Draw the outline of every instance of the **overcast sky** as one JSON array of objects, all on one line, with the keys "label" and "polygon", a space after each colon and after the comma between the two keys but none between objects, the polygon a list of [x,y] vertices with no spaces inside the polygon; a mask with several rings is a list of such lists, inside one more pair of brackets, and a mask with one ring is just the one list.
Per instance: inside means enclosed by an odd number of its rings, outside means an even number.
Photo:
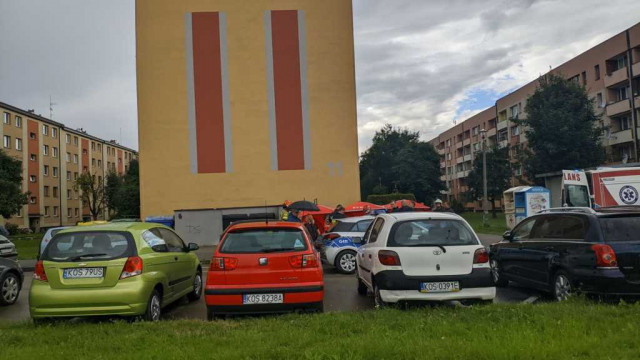
[{"label": "overcast sky", "polygon": [[[640,1],[634,0],[510,0],[483,1],[475,0],[354,0],[354,15],[360,152],[370,145],[373,134],[386,123],[420,131],[424,140],[429,140],[452,125],[493,104],[497,98],[534,79],[539,75],[640,21]],[[134,0],[0,0],[0,101],[49,116],[49,95],[54,99],[53,119],[75,128],[80,127],[101,138],[121,140],[122,145],[137,148]]]}]

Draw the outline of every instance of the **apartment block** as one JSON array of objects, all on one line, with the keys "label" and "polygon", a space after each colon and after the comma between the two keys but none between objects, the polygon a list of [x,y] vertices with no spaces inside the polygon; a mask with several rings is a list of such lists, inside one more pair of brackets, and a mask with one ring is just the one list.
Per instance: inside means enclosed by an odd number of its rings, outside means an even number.
[{"label": "apartment block", "polygon": [[[7,222],[26,228],[38,229],[69,225],[90,219],[89,204],[83,204],[80,193],[74,189],[74,182],[83,171],[95,174],[101,182],[105,182],[105,175],[112,171],[122,174],[128,170],[129,163],[138,156],[136,151],[118,144],[113,140],[107,141],[91,135],[80,129],[71,129],[62,124],[36,114],[32,111],[25,110],[0,102],[0,114],[2,121],[0,128],[1,150],[22,162],[23,172],[22,190],[30,192],[28,204],[23,207],[20,212],[7,220],[0,218],[0,224]],[[104,219],[109,215],[103,210],[99,218]]]},{"label": "apartment block", "polygon": [[[584,86],[589,94],[595,101],[595,111],[602,115],[602,124],[607,130],[602,135],[602,140],[606,153],[606,165],[639,162],[639,136],[640,126],[638,122],[640,115],[640,22],[632,27],[620,33],[551,70],[550,73],[561,75]],[[481,129],[487,130],[488,146],[511,146],[511,160],[514,164],[519,150],[526,146],[527,141],[525,131],[515,124],[514,120],[526,118],[525,108],[528,97],[533,94],[538,84],[536,79],[496,101],[495,105],[463,121],[430,141],[436,148],[441,157],[441,179],[446,182],[447,189],[442,196],[448,200],[456,199],[465,203],[468,199],[468,175],[477,151],[482,148],[482,140],[479,134]],[[521,168],[515,166],[511,183],[515,187],[525,182]],[[480,208],[480,201],[467,202],[467,207]]]}]

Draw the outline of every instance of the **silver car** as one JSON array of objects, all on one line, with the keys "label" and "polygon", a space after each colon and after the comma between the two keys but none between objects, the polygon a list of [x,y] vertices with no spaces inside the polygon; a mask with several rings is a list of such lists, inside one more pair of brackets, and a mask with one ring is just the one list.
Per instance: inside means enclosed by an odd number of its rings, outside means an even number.
[{"label": "silver car", "polygon": [[41,255],[46,247],[47,245],[54,236],[60,231],[69,228],[67,227],[54,227],[56,228],[51,228],[47,230],[41,241],[40,250],[39,254]]},{"label": "silver car", "polygon": [[362,216],[358,217],[354,217],[338,219],[331,229],[322,236],[322,247],[321,254],[323,262],[333,266],[340,272],[346,274],[353,274],[356,269],[356,257],[357,250],[362,244],[362,239],[366,230],[374,219],[374,216]]},{"label": "silver car", "polygon": [[5,258],[16,259],[18,254],[15,245],[6,237],[2,235],[0,235],[0,258]]}]

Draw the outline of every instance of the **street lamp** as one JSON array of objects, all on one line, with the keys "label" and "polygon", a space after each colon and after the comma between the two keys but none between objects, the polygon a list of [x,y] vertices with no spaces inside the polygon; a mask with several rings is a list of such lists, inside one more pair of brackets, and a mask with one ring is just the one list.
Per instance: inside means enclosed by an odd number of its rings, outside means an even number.
[{"label": "street lamp", "polygon": [[483,214],[483,227],[489,227],[488,220],[488,208],[487,203],[488,199],[487,190],[487,177],[486,154],[486,135],[487,131],[484,129],[480,129],[482,144],[483,168],[483,198],[482,202]]}]

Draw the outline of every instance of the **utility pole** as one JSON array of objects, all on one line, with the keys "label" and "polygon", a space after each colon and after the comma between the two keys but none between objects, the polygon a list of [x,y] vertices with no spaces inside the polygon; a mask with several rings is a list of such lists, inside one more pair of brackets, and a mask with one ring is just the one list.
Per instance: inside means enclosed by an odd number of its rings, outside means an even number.
[{"label": "utility pole", "polygon": [[484,129],[480,130],[482,142],[483,169],[483,199],[482,203],[483,213],[483,227],[489,227],[488,220],[488,209],[487,204],[488,200],[487,187],[487,177],[486,154],[486,135],[487,131]]}]

